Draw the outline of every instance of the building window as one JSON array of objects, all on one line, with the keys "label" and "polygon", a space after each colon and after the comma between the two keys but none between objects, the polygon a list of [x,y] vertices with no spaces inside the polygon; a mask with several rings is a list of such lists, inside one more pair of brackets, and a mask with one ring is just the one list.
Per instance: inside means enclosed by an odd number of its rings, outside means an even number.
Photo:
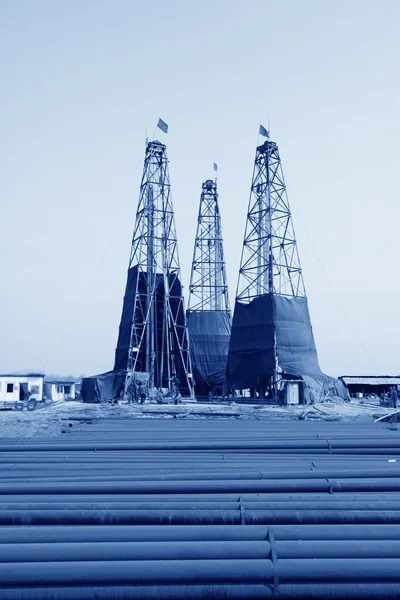
[{"label": "building window", "polygon": [[57,385],[56,388],[57,393],[63,393],[64,389],[64,386],[62,385]]},{"label": "building window", "polygon": [[70,394],[71,392],[71,386],[69,385],[65,385],[64,388],[64,393],[66,394]]},{"label": "building window", "polygon": [[6,393],[13,393],[14,391],[14,384],[12,383],[7,383]]},{"label": "building window", "polygon": [[40,389],[38,385],[32,385],[30,388],[30,392],[33,394],[39,394]]}]

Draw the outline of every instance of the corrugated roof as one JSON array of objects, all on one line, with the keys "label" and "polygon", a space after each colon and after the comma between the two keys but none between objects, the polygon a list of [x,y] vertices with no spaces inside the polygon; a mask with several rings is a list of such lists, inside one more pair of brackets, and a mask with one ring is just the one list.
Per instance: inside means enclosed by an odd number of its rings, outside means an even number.
[{"label": "corrugated roof", "polygon": [[385,386],[396,385],[400,385],[400,376],[342,376],[339,378],[347,384],[360,385],[380,385]]}]

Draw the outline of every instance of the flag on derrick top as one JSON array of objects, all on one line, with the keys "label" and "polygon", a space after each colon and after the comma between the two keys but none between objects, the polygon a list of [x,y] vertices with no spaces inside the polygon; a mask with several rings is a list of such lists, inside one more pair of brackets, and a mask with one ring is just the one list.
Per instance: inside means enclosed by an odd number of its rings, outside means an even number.
[{"label": "flag on derrick top", "polygon": [[168,133],[168,124],[164,122],[161,118],[159,118],[157,126],[160,129],[165,133]]},{"label": "flag on derrick top", "polygon": [[218,165],[215,163],[213,163],[213,168],[216,173],[218,170]]},{"label": "flag on derrick top", "polygon": [[264,137],[269,138],[269,132],[264,126],[260,124],[259,129],[259,135],[262,135]]}]

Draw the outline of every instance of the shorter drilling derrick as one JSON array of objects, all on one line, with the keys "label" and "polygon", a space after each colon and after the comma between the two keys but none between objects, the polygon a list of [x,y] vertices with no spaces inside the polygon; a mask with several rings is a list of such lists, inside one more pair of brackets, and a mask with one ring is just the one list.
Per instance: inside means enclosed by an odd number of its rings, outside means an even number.
[{"label": "shorter drilling derrick", "polygon": [[148,388],[171,391],[178,389],[183,393],[192,395],[192,373],[181,280],[174,215],[172,203],[166,146],[158,141],[151,141],[146,144],[144,166],[130,256],[126,289],[116,354],[114,370],[126,370],[125,395],[129,395],[129,387],[136,374],[148,374]]},{"label": "shorter drilling derrick", "polygon": [[189,294],[188,313],[195,311],[225,311],[230,314],[227,279],[226,275],[221,225],[221,219],[218,202],[217,183],[211,180],[207,180],[202,185],[202,193],[200,199],[200,204],[192,267]]},{"label": "shorter drilling derrick", "polygon": [[190,342],[196,388],[196,395],[203,396],[210,394],[214,395],[222,391],[224,379],[229,342],[231,319],[223,246],[220,210],[219,212],[217,185],[216,181],[208,180],[202,184],[198,221],[193,258],[187,319],[190,337]]},{"label": "shorter drilling derrick", "polygon": [[282,397],[285,381],[298,381],[302,389],[310,390],[310,396],[329,380],[329,385],[336,386],[338,396],[343,394],[340,384],[323,374],[320,369],[311,324],[301,268],[282,168],[277,144],[269,139],[269,133],[261,125],[260,132],[267,138],[263,145],[257,146],[248,210],[231,333],[225,385],[227,390],[250,390],[250,394],[261,399]]}]

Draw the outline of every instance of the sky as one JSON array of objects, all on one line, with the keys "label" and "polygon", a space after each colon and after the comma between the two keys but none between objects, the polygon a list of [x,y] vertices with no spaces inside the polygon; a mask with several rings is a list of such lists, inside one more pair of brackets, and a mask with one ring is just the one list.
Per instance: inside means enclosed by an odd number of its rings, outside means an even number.
[{"label": "sky", "polygon": [[168,123],[167,145],[183,282],[188,291],[201,182],[213,176],[213,162],[219,163],[218,182],[230,297],[233,306],[259,124],[271,125],[271,138],[279,144],[321,368],[328,374],[400,374],[399,270],[399,205],[400,3],[396,0],[260,0],[144,1],[128,0],[1,0],[0,5],[0,207],[0,372],[45,369],[46,373],[78,376],[103,372],[112,369],[142,170],[146,135],[152,137],[159,116]]}]

